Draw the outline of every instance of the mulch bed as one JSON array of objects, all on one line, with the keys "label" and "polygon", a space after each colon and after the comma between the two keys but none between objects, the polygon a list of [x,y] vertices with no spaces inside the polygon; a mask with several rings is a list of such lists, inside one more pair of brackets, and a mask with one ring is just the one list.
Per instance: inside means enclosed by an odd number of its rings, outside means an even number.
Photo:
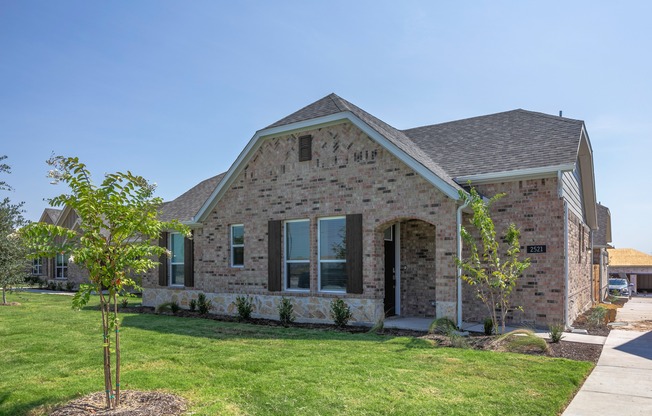
[{"label": "mulch bed", "polygon": [[[551,357],[582,361],[597,362],[602,350],[602,345],[598,345],[564,341],[553,343],[548,340],[548,351],[542,354],[534,352],[528,353],[534,355],[543,355]],[[387,336],[407,336],[434,340],[439,346],[446,347],[452,346],[449,338],[443,335],[428,334],[418,331],[389,328],[385,328],[380,334]],[[362,333],[369,332],[370,328],[361,326],[347,326],[343,328],[339,328],[332,324],[302,323],[291,323],[289,327],[308,329],[331,330],[345,331],[351,333]],[[236,316],[209,314],[201,315],[197,312],[192,312],[188,310],[181,310],[174,314],[170,312],[157,313],[165,315],[207,319],[230,322],[242,322]],[[467,338],[467,344],[470,348],[482,350],[492,350],[492,341],[496,338],[480,334],[473,334]],[[267,319],[249,319],[246,323],[278,327],[283,326],[279,321]],[[157,314],[153,307],[135,307],[121,308],[122,312]],[[608,335],[610,328],[606,325],[591,328],[589,333],[593,335]]]},{"label": "mulch bed", "polygon": [[185,400],[178,396],[171,394],[153,391],[121,390],[121,404],[115,409],[106,410],[106,396],[104,392],[96,392],[72,401],[54,410],[49,416],[70,416],[93,415],[128,416],[177,416],[183,414],[187,408]]}]

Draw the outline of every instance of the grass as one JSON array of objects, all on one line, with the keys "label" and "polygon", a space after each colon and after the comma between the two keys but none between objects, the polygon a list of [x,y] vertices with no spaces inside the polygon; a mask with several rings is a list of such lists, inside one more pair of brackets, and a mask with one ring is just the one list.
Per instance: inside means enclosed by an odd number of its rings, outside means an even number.
[{"label": "grass", "polygon": [[[523,355],[436,347],[430,341],[408,337],[384,337],[369,333],[351,334],[343,332],[260,326],[167,316],[124,314],[122,334],[123,358],[123,389],[173,391],[189,400],[194,415],[277,415],[300,414],[323,415],[417,415],[436,414],[461,415],[555,415],[560,413],[592,368],[592,363]],[[71,311],[69,296],[17,293],[8,300],[20,302],[20,307],[0,307],[0,415],[44,414],[58,404],[103,388],[99,311],[90,308],[80,311]]]}]

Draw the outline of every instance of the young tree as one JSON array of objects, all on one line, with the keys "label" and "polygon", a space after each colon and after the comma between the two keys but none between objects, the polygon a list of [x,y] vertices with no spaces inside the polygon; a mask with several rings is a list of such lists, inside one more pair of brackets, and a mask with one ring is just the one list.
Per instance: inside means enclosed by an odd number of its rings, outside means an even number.
[{"label": "young tree", "polygon": [[[157,242],[162,229],[174,229],[190,236],[188,228],[175,221],[166,223],[159,221],[157,217],[162,200],[153,196],[155,185],[151,185],[142,177],[127,173],[106,174],[100,185],[95,185],[86,166],[75,157],[53,156],[47,163],[54,168],[48,172],[54,183],[63,182],[69,186],[71,193],[58,196],[48,201],[52,206],[72,208],[79,217],[78,225],[71,229],[43,223],[33,223],[21,229],[21,234],[25,237],[34,256],[52,256],[58,253],[70,254],[70,260],[89,272],[90,285],[80,285],[80,289],[73,299],[73,307],[78,308],[88,303],[92,291],[99,294],[103,335],[104,377],[107,408],[114,408],[120,404],[120,374],[121,358],[118,310],[118,295],[130,287],[138,287],[133,277],[144,273],[158,265],[157,259],[168,251],[163,247],[158,246]],[[115,362],[115,387],[112,380],[111,356]],[[115,342],[111,346],[112,335]]]},{"label": "young tree", "polygon": [[499,242],[496,238],[496,233],[494,223],[490,215],[490,206],[496,201],[505,196],[505,194],[498,194],[486,202],[473,187],[469,193],[460,192],[461,198],[468,203],[473,212],[470,223],[475,229],[476,235],[463,227],[461,231],[463,240],[469,248],[470,254],[466,259],[456,259],[456,263],[463,270],[462,279],[474,288],[477,296],[486,306],[493,321],[494,328],[498,328],[500,322],[501,332],[505,333],[505,320],[511,304],[511,295],[519,277],[530,265],[530,259],[519,260],[520,247],[519,242],[520,232],[512,222],[507,228],[503,240],[506,245],[506,251],[501,252]]},{"label": "young tree", "polygon": [[[0,286],[2,290],[2,303],[6,305],[6,292],[14,286],[25,282],[29,265],[25,248],[16,230],[25,224],[23,216],[22,202],[18,204],[12,204],[9,198],[6,197],[0,201]],[[11,173],[10,166],[5,163],[0,163],[0,173]],[[5,181],[0,181],[0,190],[10,190],[12,189]],[[0,162],[6,159],[8,156],[0,156]]]}]

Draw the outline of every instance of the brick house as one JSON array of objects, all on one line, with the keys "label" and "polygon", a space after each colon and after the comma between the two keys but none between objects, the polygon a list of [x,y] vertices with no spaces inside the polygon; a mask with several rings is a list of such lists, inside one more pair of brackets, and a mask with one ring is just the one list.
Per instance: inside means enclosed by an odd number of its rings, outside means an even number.
[{"label": "brick house", "polygon": [[[69,262],[69,253],[61,253],[52,258],[39,258],[33,260],[32,271],[32,276],[37,276],[42,280],[48,283],[53,282],[64,286],[72,282],[74,288],[78,288],[80,284],[88,282],[88,272],[77,265]],[[39,221],[45,223],[59,226],[71,229],[75,229],[78,225],[78,214],[72,209],[66,206],[64,209],[46,208],[43,213]]]},{"label": "brick house", "polygon": [[523,312],[513,312],[512,321],[541,325],[558,321],[569,324],[591,304],[591,233],[597,226],[592,150],[583,121],[518,110],[400,131],[332,93],[256,133],[227,172],[206,180],[162,208],[164,219],[178,219],[193,228],[192,241],[173,233],[164,233],[160,240],[173,254],[162,262],[160,269],[144,278],[143,304],[151,307],[174,299],[184,307],[202,291],[213,301],[214,313],[234,314],[233,299],[242,293],[253,297],[256,317],[278,318],[277,306],[282,296],[290,298],[300,321],[330,322],[329,305],[333,298],[344,298],[353,311],[353,322],[370,324],[387,315],[433,317],[447,316],[468,321],[482,320],[487,314],[467,286],[460,283],[454,261],[459,252],[458,226],[465,214],[458,194],[469,181],[484,195],[508,194],[494,206],[494,219],[499,230],[514,221],[522,232],[521,244],[533,262],[516,289],[514,305],[523,305]]},{"label": "brick house", "polygon": [[593,239],[592,243],[593,247],[593,297],[597,300],[603,300],[608,294],[608,288],[609,266],[610,262],[609,255],[609,249],[613,248],[611,245],[612,240],[611,229],[611,214],[609,208],[598,203],[596,206],[597,210],[598,228],[593,234]]}]

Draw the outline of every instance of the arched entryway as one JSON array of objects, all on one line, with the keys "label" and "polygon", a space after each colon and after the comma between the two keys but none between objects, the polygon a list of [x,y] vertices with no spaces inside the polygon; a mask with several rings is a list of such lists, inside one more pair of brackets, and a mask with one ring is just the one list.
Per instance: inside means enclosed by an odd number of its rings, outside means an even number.
[{"label": "arched entryway", "polygon": [[384,296],[384,309],[386,317],[394,316],[435,317],[436,311],[436,227],[430,223],[419,219],[405,218],[386,223],[379,228],[379,236],[382,240],[382,261]]}]

